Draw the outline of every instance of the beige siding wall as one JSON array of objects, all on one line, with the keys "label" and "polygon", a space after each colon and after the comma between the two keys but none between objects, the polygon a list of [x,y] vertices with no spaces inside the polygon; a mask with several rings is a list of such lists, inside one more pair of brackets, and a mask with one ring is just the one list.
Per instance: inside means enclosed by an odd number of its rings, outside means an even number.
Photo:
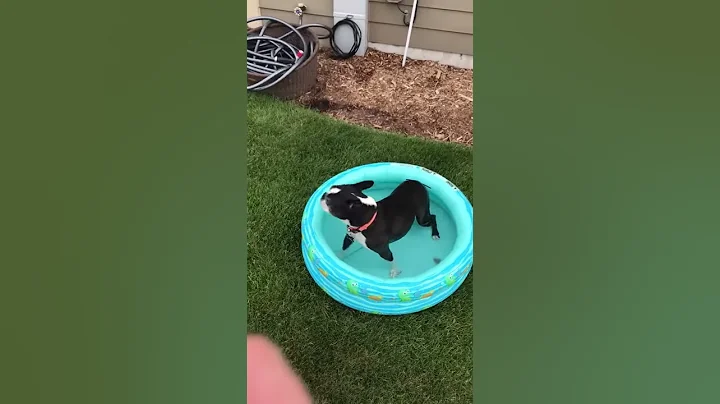
[{"label": "beige siding wall", "polygon": [[259,0],[248,0],[247,3],[247,17],[249,18],[259,16]]},{"label": "beige siding wall", "polygon": [[[247,3],[247,18],[250,18],[260,16],[259,0],[248,0]],[[255,27],[259,26],[263,23],[259,21],[248,25],[252,26],[250,27]]]},{"label": "beige siding wall", "polygon": [[[438,51],[472,55],[472,17],[473,9],[472,0],[419,0],[417,15],[409,47]],[[403,24],[403,15],[394,4],[388,3],[384,0],[369,0],[368,21],[368,42],[404,46],[408,27]],[[303,23],[320,23],[332,26],[333,0],[259,0],[260,11],[262,15],[280,18],[289,22],[296,22],[297,18],[292,13],[293,8],[300,2],[308,6],[303,18]],[[405,0],[402,9],[412,10],[412,0]]]}]

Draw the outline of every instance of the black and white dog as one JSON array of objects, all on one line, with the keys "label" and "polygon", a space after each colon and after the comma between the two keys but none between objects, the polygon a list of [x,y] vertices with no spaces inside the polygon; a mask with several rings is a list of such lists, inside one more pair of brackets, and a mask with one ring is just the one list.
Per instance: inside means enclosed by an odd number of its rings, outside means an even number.
[{"label": "black and white dog", "polygon": [[390,277],[394,278],[401,273],[396,264],[389,245],[403,237],[410,231],[414,220],[421,226],[431,228],[431,237],[436,240],[440,238],[435,215],[430,213],[430,202],[428,192],[423,184],[414,180],[407,180],[402,183],[387,197],[377,202],[362,192],[374,186],[374,181],[365,181],[348,185],[335,185],[322,195],[320,203],[323,210],[346,223],[347,233],[344,238],[342,248],[343,253],[355,241],[391,263]]}]

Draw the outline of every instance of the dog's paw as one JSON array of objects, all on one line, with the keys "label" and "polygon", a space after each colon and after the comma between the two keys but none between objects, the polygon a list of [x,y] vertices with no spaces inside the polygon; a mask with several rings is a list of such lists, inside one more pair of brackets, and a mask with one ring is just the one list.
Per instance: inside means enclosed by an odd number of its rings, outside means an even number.
[{"label": "dog's paw", "polygon": [[433,235],[432,238],[434,240],[439,240],[440,238],[440,236],[438,235]]},{"label": "dog's paw", "polygon": [[392,268],[394,269],[391,269],[389,274],[390,278],[394,278],[400,275],[402,271],[396,268]]}]

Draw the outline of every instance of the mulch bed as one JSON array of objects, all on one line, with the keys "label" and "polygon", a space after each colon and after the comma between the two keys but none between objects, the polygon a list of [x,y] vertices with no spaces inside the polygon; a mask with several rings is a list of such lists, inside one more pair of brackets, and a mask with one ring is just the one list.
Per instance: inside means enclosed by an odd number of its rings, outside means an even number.
[{"label": "mulch bed", "polygon": [[370,50],[362,57],[355,57],[345,60],[334,59],[328,50],[320,50],[319,57],[318,83],[313,90],[299,99],[299,103],[341,120],[378,129],[467,145],[473,145],[473,128],[472,95],[473,71],[446,66],[430,61],[407,60],[405,68],[401,67],[402,56]]}]

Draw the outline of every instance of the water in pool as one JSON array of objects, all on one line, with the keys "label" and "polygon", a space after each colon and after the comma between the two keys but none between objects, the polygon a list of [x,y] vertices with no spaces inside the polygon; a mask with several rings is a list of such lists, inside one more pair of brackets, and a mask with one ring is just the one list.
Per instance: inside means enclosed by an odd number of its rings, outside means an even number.
[{"label": "water in pool", "polygon": [[[397,279],[405,278],[418,275],[435,266],[434,258],[444,259],[450,252],[454,245],[457,234],[455,224],[446,208],[437,202],[431,193],[430,212],[436,216],[440,240],[432,240],[430,227],[421,227],[415,222],[407,235],[400,240],[389,245],[398,267],[402,272]],[[381,258],[374,252],[368,250],[357,243],[353,243],[346,252],[343,261],[356,269],[378,277],[388,277],[390,264]],[[322,232],[331,250],[337,254],[341,251],[344,237],[346,233],[346,224],[322,211]],[[378,201],[387,196],[398,184],[376,184],[364,192]]]}]

